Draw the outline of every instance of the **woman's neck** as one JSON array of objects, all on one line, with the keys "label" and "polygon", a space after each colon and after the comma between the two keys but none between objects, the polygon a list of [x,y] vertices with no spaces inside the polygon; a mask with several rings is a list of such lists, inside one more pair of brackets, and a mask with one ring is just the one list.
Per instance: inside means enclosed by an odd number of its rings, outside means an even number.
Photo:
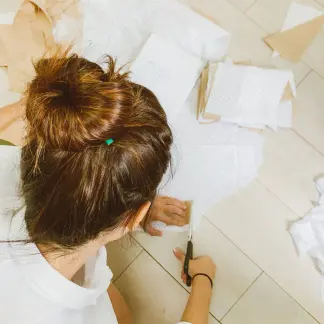
[{"label": "woman's neck", "polygon": [[96,255],[98,251],[101,246],[94,242],[90,242],[83,246],[78,248],[71,252],[54,251],[49,249],[49,248],[40,244],[38,247],[43,256],[52,267],[62,275],[68,279],[71,280],[76,273],[86,262],[89,257]]},{"label": "woman's neck", "polygon": [[89,242],[84,245],[77,248],[70,252],[59,250],[55,250],[51,249],[44,245],[40,244],[37,245],[39,250],[50,265],[62,275],[68,279],[71,280],[78,270],[85,264],[89,257],[96,255],[100,247],[104,246],[109,242],[117,240],[124,236],[129,231],[122,228],[120,228],[108,233],[104,233],[100,235],[94,240]]}]

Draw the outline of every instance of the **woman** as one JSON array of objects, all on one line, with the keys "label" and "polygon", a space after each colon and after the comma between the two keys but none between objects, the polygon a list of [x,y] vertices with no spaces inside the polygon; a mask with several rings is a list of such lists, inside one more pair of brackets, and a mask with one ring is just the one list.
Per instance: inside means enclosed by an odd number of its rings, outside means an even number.
[{"label": "woman", "polygon": [[[63,53],[49,59],[42,59],[35,66],[36,76],[28,86],[24,100],[27,131],[25,142],[20,155],[15,147],[6,147],[6,154],[15,154],[20,161],[21,201],[15,184],[8,186],[8,193],[0,201],[1,252],[0,275],[1,284],[0,297],[1,313],[0,317],[4,323],[129,323],[131,319],[125,303],[117,290],[111,284],[112,273],[106,265],[106,252],[104,247],[107,243],[118,239],[137,228],[141,224],[147,228],[151,208],[155,218],[162,219],[169,201],[165,198],[155,199],[157,188],[170,162],[170,151],[172,136],[165,114],[157,99],[151,91],[129,81],[126,75],[115,71],[114,61],[110,58],[108,62],[108,72],[104,72],[98,65],[80,57]],[[208,310],[215,267],[209,258],[204,257],[190,262],[190,274],[193,278],[193,293],[190,298],[182,320],[194,323],[207,323]],[[7,125],[16,118],[18,109],[15,105],[2,110],[2,123]],[[83,264],[85,268],[84,284],[79,286],[70,281]],[[171,206],[178,209],[176,223],[182,224],[185,209],[181,202],[172,201]],[[176,256],[182,263],[184,258],[182,251],[175,251]],[[9,168],[6,177],[14,176],[17,169]]]}]

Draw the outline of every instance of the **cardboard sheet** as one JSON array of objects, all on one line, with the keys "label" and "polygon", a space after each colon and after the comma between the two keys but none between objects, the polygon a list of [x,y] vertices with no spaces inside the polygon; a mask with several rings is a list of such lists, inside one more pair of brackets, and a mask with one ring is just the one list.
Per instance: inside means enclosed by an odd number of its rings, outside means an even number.
[{"label": "cardboard sheet", "polygon": [[0,25],[0,66],[7,66],[8,62],[8,52],[7,48],[10,43],[10,41],[12,33],[12,26],[3,24],[4,25]]},{"label": "cardboard sheet", "polygon": [[290,60],[293,62],[298,62],[305,51],[310,45],[319,32],[324,23],[324,16],[322,12],[312,7],[301,4],[296,2],[292,2],[282,29],[280,32],[267,36],[264,40],[271,48],[275,50],[274,54],[275,56],[279,54],[282,58]]},{"label": "cardboard sheet", "polygon": [[4,54],[0,58],[1,65],[8,67],[8,74],[10,85],[10,90],[17,92],[24,92],[27,82],[31,80],[34,75],[33,61],[42,57],[46,51],[50,53],[56,47],[52,33],[52,21],[47,12],[47,4],[45,0],[25,0],[16,14],[12,25],[2,25],[0,32],[0,39],[1,47],[5,49]]},{"label": "cardboard sheet", "polygon": [[206,105],[206,90],[208,85],[209,71],[209,63],[203,70],[200,77],[200,84],[198,92],[197,110],[197,114],[196,116],[198,121],[205,109]]}]

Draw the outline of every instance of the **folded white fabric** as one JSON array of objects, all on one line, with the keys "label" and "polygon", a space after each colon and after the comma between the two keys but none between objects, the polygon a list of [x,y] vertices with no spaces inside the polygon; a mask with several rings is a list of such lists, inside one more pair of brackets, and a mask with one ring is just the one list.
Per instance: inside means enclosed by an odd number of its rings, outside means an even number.
[{"label": "folded white fabric", "polygon": [[170,41],[166,41],[153,33],[149,38],[135,61],[131,67],[131,78],[133,82],[144,86],[152,90],[159,100],[162,106],[166,112],[169,120],[174,119],[184,104],[195,84],[203,68],[203,61],[187,52],[183,51],[176,43]]},{"label": "folded white fabric", "polygon": [[210,92],[205,112],[220,116],[222,122],[234,123],[241,126],[257,128],[263,128],[267,126],[275,130],[278,126],[289,127],[291,122],[287,118],[291,117],[292,111],[291,102],[282,104],[281,100],[287,85],[290,85],[293,95],[296,95],[293,73],[291,71],[272,69],[268,69],[251,66],[233,64],[230,60],[223,63],[219,63],[210,83]]},{"label": "folded white fabric", "polygon": [[[175,0],[80,0],[79,8],[83,16],[83,22],[77,21],[73,24],[73,17],[64,16],[55,26],[54,34],[57,41],[74,41],[81,36],[82,47],[81,54],[90,60],[97,61],[106,53],[118,58],[118,65],[124,65],[134,60],[150,34],[154,33],[163,38],[177,43],[183,50],[194,55],[207,60],[217,60],[224,56],[228,48],[230,38],[228,33],[215,24],[196,13],[188,7]],[[69,36],[65,31],[69,29]],[[79,30],[74,30],[77,25]]]}]

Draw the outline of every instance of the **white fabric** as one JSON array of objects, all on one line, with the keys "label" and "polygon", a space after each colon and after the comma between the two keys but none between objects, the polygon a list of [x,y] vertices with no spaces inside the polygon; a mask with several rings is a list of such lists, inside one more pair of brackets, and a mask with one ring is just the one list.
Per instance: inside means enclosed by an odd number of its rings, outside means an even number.
[{"label": "white fabric", "polygon": [[[197,228],[203,215],[214,203],[218,202],[245,187],[257,176],[258,169],[262,162],[262,155],[263,139],[260,135],[233,125],[218,123],[206,125],[198,124],[194,112],[197,100],[196,91],[194,91],[176,119],[171,123],[174,136],[174,143],[172,151],[173,166],[165,175],[160,187],[161,194],[176,197],[183,200],[192,200],[191,218],[193,229]],[[172,231],[178,230],[180,232],[188,229],[183,228],[172,227]],[[160,224],[157,229],[165,230]]]},{"label": "white fabric", "polygon": [[290,232],[293,238],[298,251],[300,255],[304,255],[307,253],[311,256],[315,263],[316,267],[322,275],[322,299],[324,303],[324,176],[315,181],[315,184],[319,194],[317,205],[302,219],[294,223],[290,229]]},{"label": "white fabric", "polygon": [[73,17],[64,16],[55,26],[54,34],[57,41],[78,41],[77,49],[82,55],[90,60],[97,62],[103,55],[108,54],[117,57],[119,65],[124,65],[134,60],[151,33],[155,33],[164,39],[175,42],[185,51],[200,58],[208,60],[218,60],[225,55],[229,45],[230,38],[228,33],[215,24],[196,13],[188,7],[175,0],[80,0],[80,10],[83,15],[83,22],[76,21]]},{"label": "white fabric", "polygon": [[[81,324],[85,323],[104,324],[118,324],[110,301],[106,291],[112,278],[112,274],[106,263],[106,251],[104,247],[100,249],[96,258],[87,262],[86,267],[87,288],[79,286],[68,280],[51,267],[43,257],[35,244],[7,243],[0,243],[0,313],[1,323],[12,324],[58,324]],[[20,149],[12,146],[0,146],[0,241],[28,239],[28,235],[25,227],[24,218],[25,209],[19,194],[19,171]]]}]

